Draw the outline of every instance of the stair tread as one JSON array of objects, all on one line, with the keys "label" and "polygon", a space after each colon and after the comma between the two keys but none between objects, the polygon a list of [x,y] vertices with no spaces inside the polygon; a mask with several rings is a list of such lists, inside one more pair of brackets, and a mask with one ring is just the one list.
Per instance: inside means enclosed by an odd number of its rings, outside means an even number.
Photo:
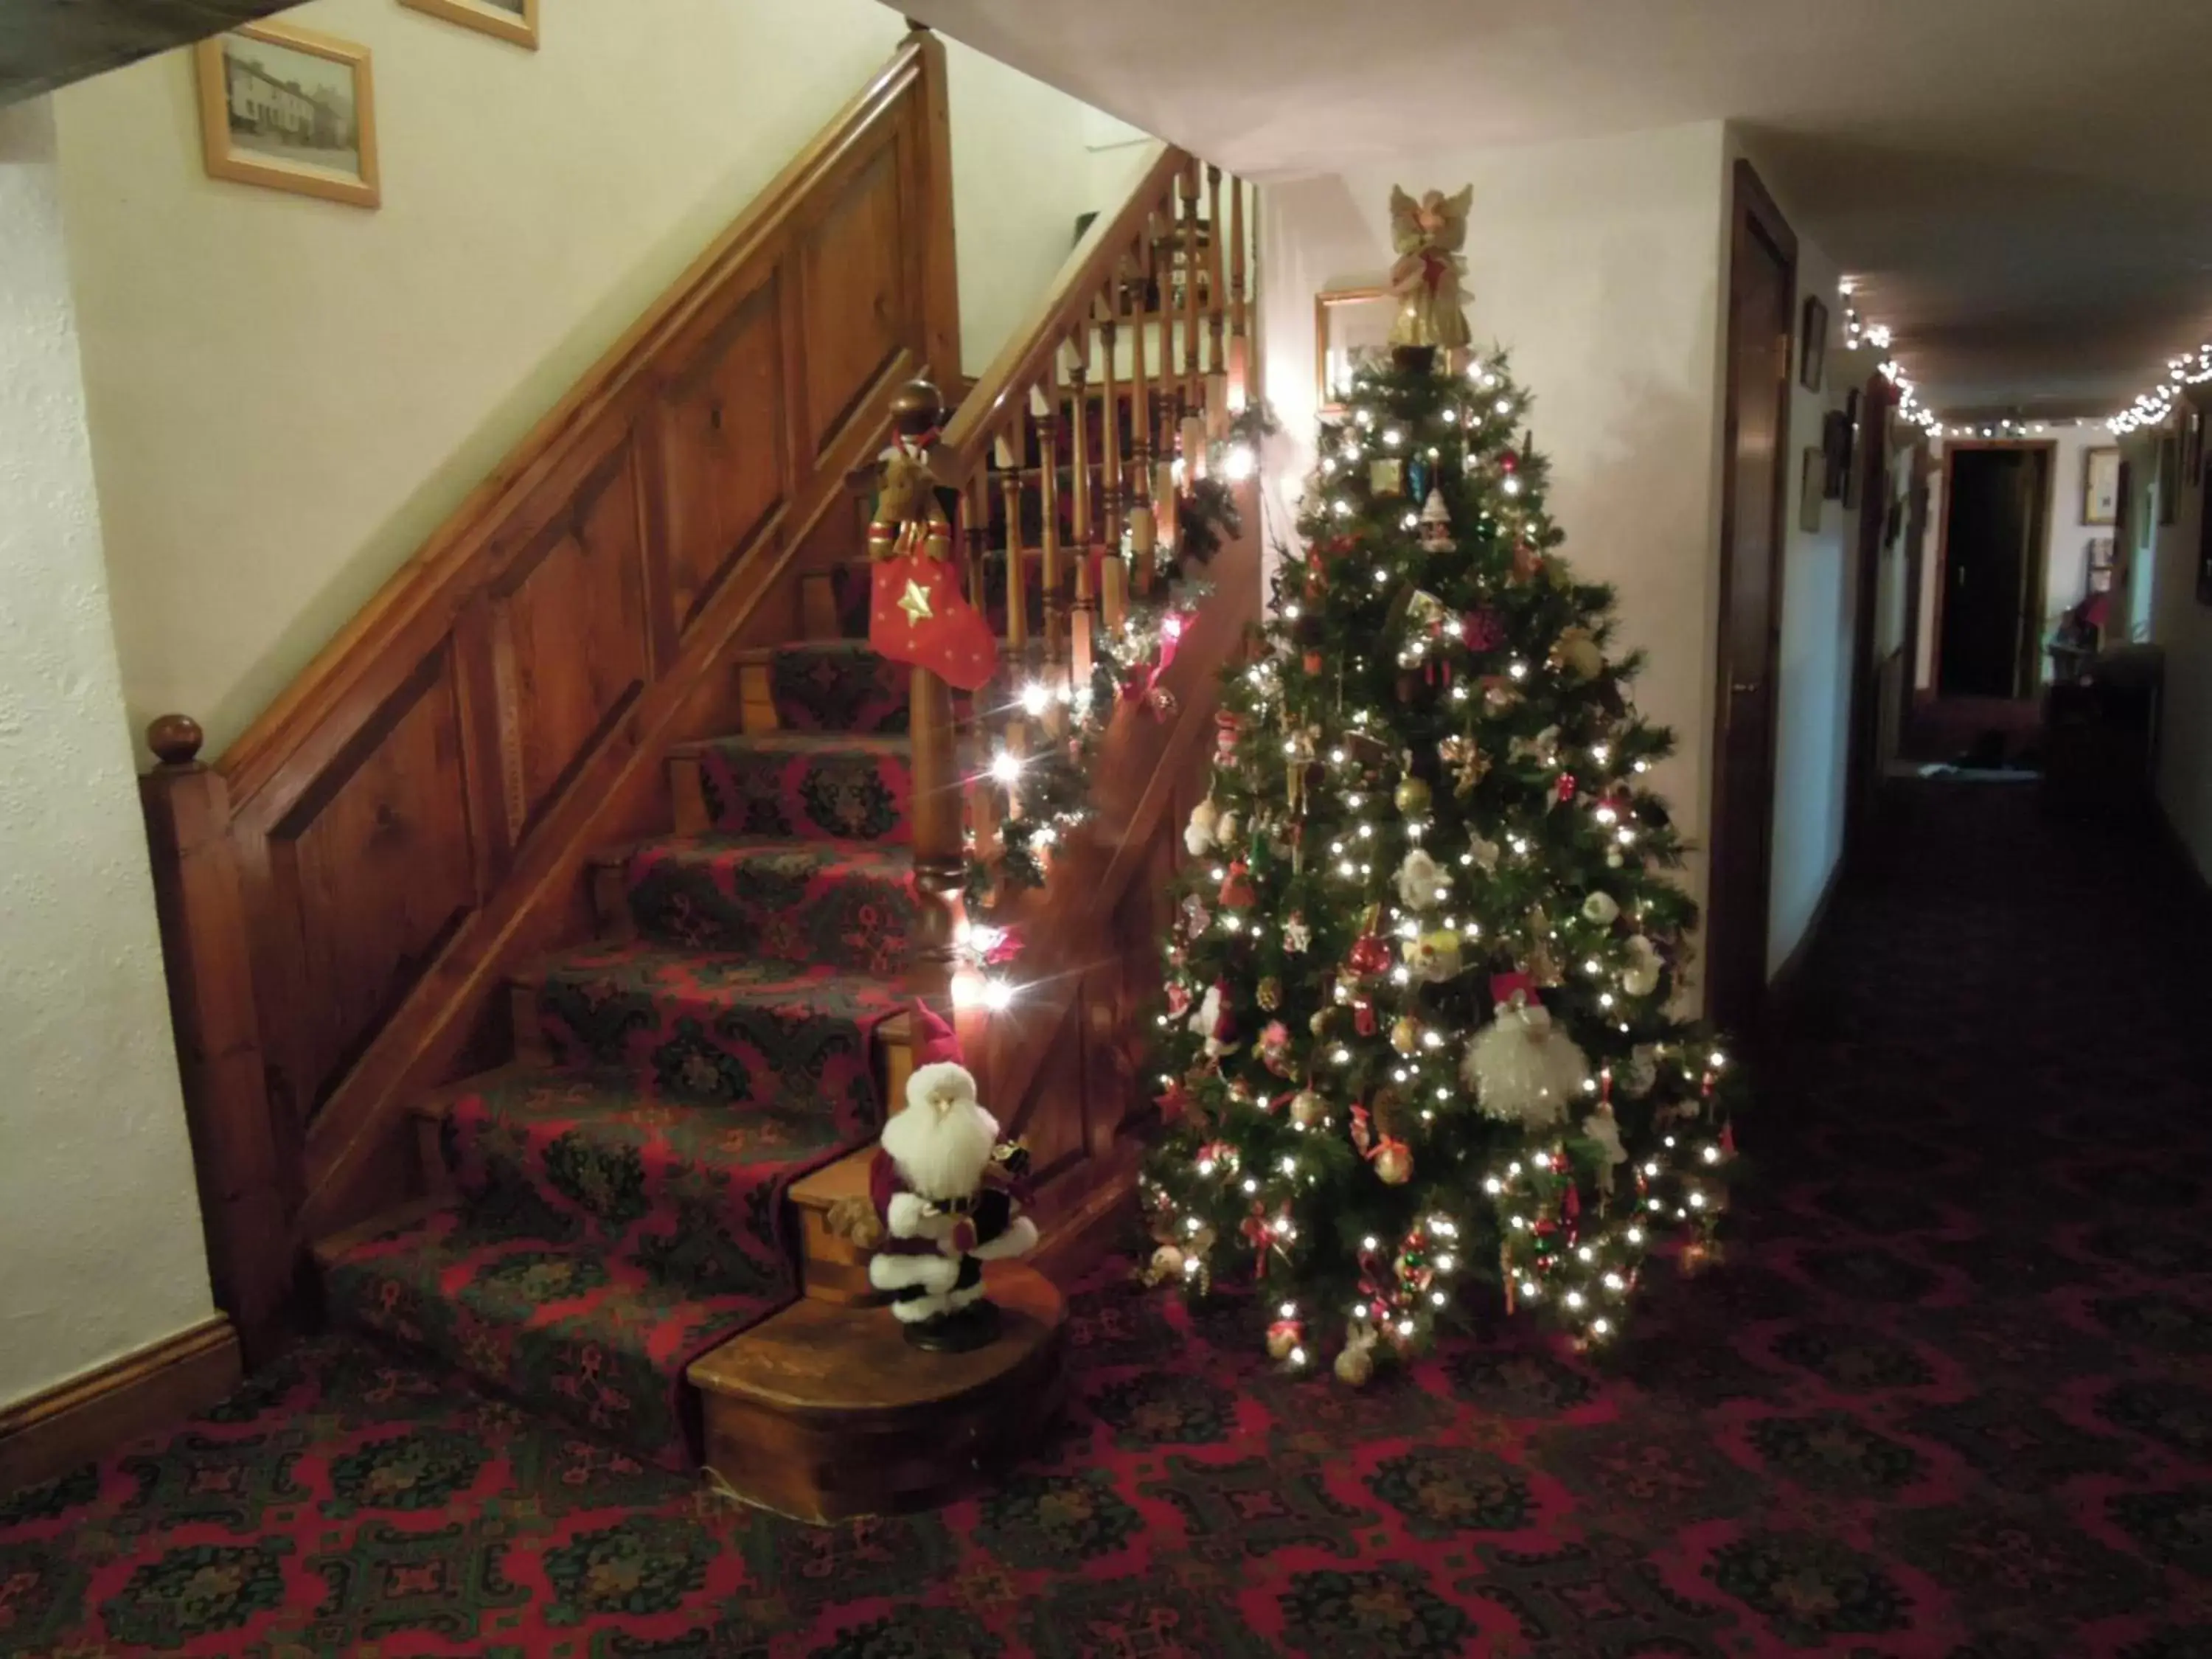
[{"label": "stair tread", "polygon": [[543,957],[515,975],[518,985],[539,988],[553,979],[617,978],[633,989],[674,988],[701,1000],[796,1007],[804,1005],[821,1012],[866,1018],[894,1012],[903,1000],[900,993],[884,988],[883,976],[766,958],[746,953],[701,951],[659,943],[597,941]]},{"label": "stair tread", "polygon": [[869,1195],[870,1176],[876,1149],[872,1144],[848,1153],[823,1165],[794,1182],[787,1194],[790,1203],[799,1208],[825,1211],[848,1199]]},{"label": "stair tread", "polygon": [[830,754],[853,750],[904,757],[911,753],[911,736],[904,733],[869,733],[781,730],[770,732],[733,733],[672,744],[668,751],[672,756],[696,756],[738,750],[781,755]]},{"label": "stair tread", "polygon": [[794,1416],[819,1418],[931,1408],[993,1388],[1059,1338],[1066,1318],[1063,1296],[1043,1275],[1016,1261],[986,1264],[985,1289],[1003,1312],[1002,1333],[988,1346],[963,1354],[927,1354],[908,1345],[899,1322],[887,1309],[802,1299],[696,1359],[686,1370],[692,1385],[708,1394],[743,1401]]}]

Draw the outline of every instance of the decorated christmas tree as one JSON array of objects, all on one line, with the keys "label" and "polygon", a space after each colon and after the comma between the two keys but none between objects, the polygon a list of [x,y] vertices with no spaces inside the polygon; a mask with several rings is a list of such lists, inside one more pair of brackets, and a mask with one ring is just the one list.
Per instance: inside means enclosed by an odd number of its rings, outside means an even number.
[{"label": "decorated christmas tree", "polygon": [[1389,358],[1361,365],[1340,413],[1324,420],[1300,513],[1304,553],[1286,553],[1273,582],[1270,620],[1224,679],[1211,790],[1192,815],[1166,962],[1159,1054],[1168,1133],[1148,1164],[1144,1194],[1158,1243],[1150,1273],[1205,1291],[1216,1278],[1260,1283],[1268,1352],[1293,1369],[1329,1364],[1351,1383],[1480,1303],[1555,1317],[1583,1343],[1615,1336],[1650,1253],[1676,1244],[1702,1253],[1724,1197],[1732,1075],[1717,1041],[1676,1012],[1695,905],[1670,878],[1681,844],[1648,779],[1672,738],[1638,714],[1629,693],[1638,656],[1615,657],[1612,592],[1572,576],[1545,504],[1546,467],[1525,436],[1528,402],[1498,353],[1469,349],[1460,279],[1467,198],[1393,196],[1401,309]]}]

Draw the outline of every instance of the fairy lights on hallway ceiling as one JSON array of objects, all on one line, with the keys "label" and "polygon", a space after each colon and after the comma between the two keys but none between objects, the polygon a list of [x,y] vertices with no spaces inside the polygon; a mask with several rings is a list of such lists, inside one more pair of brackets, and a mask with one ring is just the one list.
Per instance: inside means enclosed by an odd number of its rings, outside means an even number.
[{"label": "fairy lights on hallway ceiling", "polygon": [[[1847,276],[1839,281],[1838,289],[1844,309],[1844,346],[1847,350],[1869,349],[1887,354],[1893,343],[1893,332],[1887,325],[1867,323],[1856,301],[1856,280]],[[1903,419],[1926,430],[1932,436],[1942,436],[1946,428],[1921,399],[1917,389],[1895,358],[1885,356],[1879,370],[1898,389],[1898,414]]]},{"label": "fairy lights on hallway ceiling", "polygon": [[2181,398],[2185,387],[2212,381],[2212,342],[2200,345],[2193,356],[2185,355],[2169,360],[2166,379],[2136,398],[2129,407],[2110,419],[2107,423],[2115,434],[2124,435],[2142,428],[2163,424]]}]

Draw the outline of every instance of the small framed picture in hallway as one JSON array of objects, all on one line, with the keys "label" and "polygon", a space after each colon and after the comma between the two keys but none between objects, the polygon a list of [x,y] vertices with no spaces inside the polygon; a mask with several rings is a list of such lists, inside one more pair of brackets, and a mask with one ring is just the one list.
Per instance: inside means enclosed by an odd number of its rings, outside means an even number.
[{"label": "small framed picture in hallway", "polygon": [[538,46],[538,0],[400,0],[403,5],[534,50]]},{"label": "small framed picture in hallway", "polygon": [[2118,447],[2092,448],[2084,453],[2080,522],[2093,526],[2114,526],[2118,522],[2121,487],[2121,455]]},{"label": "small framed picture in hallway", "polygon": [[1825,378],[1825,358],[1828,343],[1829,313],[1826,305],[1816,295],[1808,295],[1803,303],[1799,352],[1799,380],[1803,388],[1817,392],[1822,389]]},{"label": "small framed picture in hallway", "polygon": [[286,24],[265,21],[245,25],[200,43],[195,50],[205,167],[213,177],[372,208],[380,204],[370,55],[368,48]]}]

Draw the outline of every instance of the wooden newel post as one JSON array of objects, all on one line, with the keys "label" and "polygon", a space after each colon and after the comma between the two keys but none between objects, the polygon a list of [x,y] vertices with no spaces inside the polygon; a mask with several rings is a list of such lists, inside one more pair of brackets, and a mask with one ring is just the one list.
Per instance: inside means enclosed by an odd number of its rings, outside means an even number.
[{"label": "wooden newel post", "polygon": [[[954,933],[964,872],[963,796],[950,689],[937,673],[918,665],[911,668],[909,724],[911,742],[913,837],[918,910],[908,976],[911,993],[941,1007],[948,1006],[955,962]],[[909,381],[893,401],[893,424],[900,448],[927,443],[941,426],[943,413],[937,388],[927,380]],[[949,526],[933,521],[925,534],[922,556],[951,557]],[[886,510],[878,504],[878,531]]]},{"label": "wooden newel post", "polygon": [[296,1172],[286,1155],[296,1138],[275,1121],[259,1036],[250,947],[226,780],[198,759],[204,738],[198,723],[171,714],[150,723],[147,739],[160,764],[140,781],[172,1018],[215,1298],[238,1328],[249,1366],[267,1358],[282,1341],[296,1267],[289,1228]]}]

